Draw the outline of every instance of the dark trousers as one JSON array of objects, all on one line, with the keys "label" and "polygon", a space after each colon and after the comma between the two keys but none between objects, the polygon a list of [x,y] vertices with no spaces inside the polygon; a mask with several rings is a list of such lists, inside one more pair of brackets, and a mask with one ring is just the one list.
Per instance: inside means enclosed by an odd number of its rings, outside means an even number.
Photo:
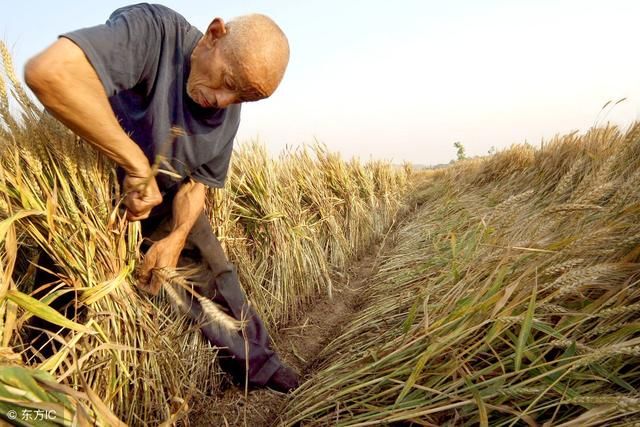
[{"label": "dark trousers", "polygon": [[[270,346],[269,335],[263,323],[255,311],[249,304],[239,282],[237,273],[233,265],[229,262],[203,211],[199,217],[189,235],[186,246],[181,255],[181,262],[194,261],[199,262],[206,266],[207,272],[196,285],[198,293],[216,303],[231,316],[245,323],[241,331],[228,331],[211,322],[201,324],[201,330],[210,343],[219,348],[219,361],[222,368],[233,376],[236,382],[243,383],[246,376],[251,385],[263,386],[283,364]],[[48,357],[60,348],[61,344],[49,339],[48,331],[59,332],[61,328],[34,315],[26,326],[27,341],[34,347],[26,352],[27,357],[35,357],[34,348],[44,357]],[[170,229],[173,194],[168,194],[161,205],[154,209],[150,217],[142,222],[142,234],[146,237],[143,249],[148,249],[154,240],[164,237]],[[58,298],[49,305],[72,319],[76,314],[74,296],[72,291]],[[191,298],[188,315],[196,322],[202,321],[203,307],[197,299]],[[35,288],[56,280],[56,276],[39,269],[35,281]],[[58,270],[51,259],[43,252],[38,264],[54,272]],[[37,297],[42,297],[49,289],[43,289]],[[85,311],[80,307],[79,315]]]},{"label": "dark trousers", "polygon": [[[219,361],[222,368],[233,376],[236,381],[243,382],[247,371],[249,384],[264,386],[276,371],[283,365],[276,353],[270,347],[270,340],[267,330],[255,310],[250,306],[240,285],[235,267],[229,263],[204,211],[199,216],[188,237],[186,246],[181,255],[181,263],[198,262],[207,268],[207,272],[195,286],[198,293],[216,303],[235,319],[244,321],[242,331],[230,332],[211,322],[205,323],[201,326],[201,330],[210,343],[219,348]],[[142,235],[151,239],[147,246],[170,233],[172,203],[173,195],[169,194],[164,197],[163,203],[154,209],[148,219],[142,222]],[[190,298],[188,315],[196,322],[202,320],[202,306],[196,298]]]}]

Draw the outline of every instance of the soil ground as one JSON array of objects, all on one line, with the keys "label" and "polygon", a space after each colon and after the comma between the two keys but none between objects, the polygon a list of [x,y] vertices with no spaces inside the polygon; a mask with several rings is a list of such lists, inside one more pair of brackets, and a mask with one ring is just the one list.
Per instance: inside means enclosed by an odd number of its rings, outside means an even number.
[{"label": "soil ground", "polygon": [[[343,328],[365,304],[360,291],[369,284],[372,276],[376,273],[381,256],[392,244],[394,231],[398,227],[392,227],[392,231],[380,242],[372,247],[367,253],[349,267],[345,275],[334,277],[332,299],[328,295],[320,296],[303,309],[303,314],[299,320],[281,329],[272,337],[275,348],[283,361],[299,373],[301,378],[301,383],[309,379],[313,374],[319,352],[332,340],[340,335]],[[231,385],[221,396],[214,396],[199,402],[193,408],[189,416],[189,425],[198,427],[222,426],[273,427],[276,423],[276,419],[287,400],[288,395],[267,389],[250,390],[246,395],[243,389]]]}]

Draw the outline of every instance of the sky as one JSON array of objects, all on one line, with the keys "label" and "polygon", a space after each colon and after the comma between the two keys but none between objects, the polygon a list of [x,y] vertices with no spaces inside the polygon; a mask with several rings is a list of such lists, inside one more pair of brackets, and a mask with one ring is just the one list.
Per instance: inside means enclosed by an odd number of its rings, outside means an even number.
[{"label": "sky", "polygon": [[[248,13],[265,13],[274,19],[287,34],[291,49],[290,63],[281,86],[271,98],[244,105],[238,141],[259,140],[273,152],[319,141],[345,156],[432,165],[449,162],[457,153],[452,143],[460,141],[471,156],[525,142],[539,144],[542,139],[611,122],[625,128],[640,116],[640,56],[638,46],[637,18],[640,14],[640,0],[539,0],[535,1],[465,0],[436,1],[320,0],[246,0],[208,1],[159,1],[177,11],[202,31],[216,15],[226,20]],[[114,9],[131,3],[108,0],[96,2],[26,0],[7,2],[0,7],[0,36],[9,46],[20,75],[27,59],[53,42],[59,33],[103,23]],[[604,104],[626,98],[612,109],[602,109]]]}]

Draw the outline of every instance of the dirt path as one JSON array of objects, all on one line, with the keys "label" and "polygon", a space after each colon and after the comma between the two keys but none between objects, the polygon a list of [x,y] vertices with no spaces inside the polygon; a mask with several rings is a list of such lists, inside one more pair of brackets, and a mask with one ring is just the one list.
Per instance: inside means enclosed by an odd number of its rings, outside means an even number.
[{"label": "dirt path", "polygon": [[[318,353],[333,339],[339,336],[343,328],[365,303],[360,297],[362,288],[366,287],[377,270],[381,254],[393,243],[393,231],[351,266],[343,277],[335,276],[334,281],[333,299],[326,297],[314,301],[306,309],[300,320],[289,326],[280,330],[278,335],[273,337],[275,348],[283,360],[301,374],[301,383],[312,376]],[[245,398],[244,391],[232,386],[221,396],[213,398],[194,407],[190,417],[190,426],[246,426],[251,427],[272,426],[286,401],[287,395],[266,389],[251,390]]]}]

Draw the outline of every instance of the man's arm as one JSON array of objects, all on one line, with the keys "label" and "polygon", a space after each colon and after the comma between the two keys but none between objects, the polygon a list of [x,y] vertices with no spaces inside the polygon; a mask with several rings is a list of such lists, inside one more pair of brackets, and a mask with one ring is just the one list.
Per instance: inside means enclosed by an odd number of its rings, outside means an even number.
[{"label": "man's arm", "polygon": [[153,244],[146,254],[140,272],[139,279],[144,289],[156,295],[161,287],[161,283],[153,274],[153,269],[166,268],[175,268],[182,250],[189,234],[199,216],[202,212],[205,204],[206,186],[190,179],[180,187],[173,201],[172,210],[172,231],[168,236]]},{"label": "man's arm", "polygon": [[25,81],[48,110],[57,118],[77,134],[88,141],[123,168],[127,174],[124,184],[125,192],[129,193],[125,202],[130,220],[137,220],[146,218],[153,207],[161,203],[162,199],[147,159],[142,151],[128,136],[120,126],[110,105],[104,88],[98,76],[81,49],[71,41],[65,38],[61,38],[44,51],[30,60],[25,67]]}]

